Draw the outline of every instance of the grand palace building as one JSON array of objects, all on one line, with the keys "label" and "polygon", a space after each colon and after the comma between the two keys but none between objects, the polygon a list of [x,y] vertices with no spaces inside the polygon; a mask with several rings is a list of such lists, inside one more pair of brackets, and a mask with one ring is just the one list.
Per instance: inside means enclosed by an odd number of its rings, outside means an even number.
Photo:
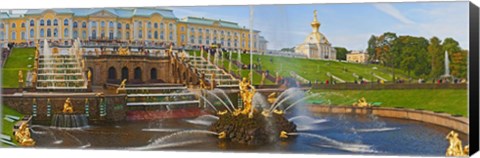
[{"label": "grand palace building", "polygon": [[117,9],[109,8],[107,9],[37,9],[29,10],[21,14],[9,12],[0,12],[0,44],[4,47],[6,43],[12,42],[17,44],[24,43],[30,45],[46,39],[50,42],[69,45],[77,38],[83,41],[124,42],[131,42],[140,43],[146,45],[163,45],[172,44],[177,47],[196,48],[200,46],[209,46],[213,44],[220,45],[222,48],[236,50],[249,50],[250,46],[250,40],[253,40],[253,47],[252,51],[260,53],[265,52],[267,42],[263,37],[259,36],[260,31],[254,30],[252,39],[250,39],[250,29],[242,27],[237,23],[218,19],[212,19],[201,17],[187,17],[180,19],[175,16],[172,10],[155,8],[127,8]]}]

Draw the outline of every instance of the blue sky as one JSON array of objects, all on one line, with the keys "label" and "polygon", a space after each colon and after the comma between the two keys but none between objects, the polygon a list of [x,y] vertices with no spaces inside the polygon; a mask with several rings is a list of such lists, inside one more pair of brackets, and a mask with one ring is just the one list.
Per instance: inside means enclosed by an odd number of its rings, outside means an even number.
[{"label": "blue sky", "polygon": [[[447,37],[451,37],[457,40],[462,48],[467,49],[469,45],[468,38],[468,2],[418,2],[416,3],[409,2],[405,3],[368,3],[346,4],[321,4],[299,5],[266,5],[254,6],[254,28],[261,31],[261,33],[269,42],[268,49],[278,49],[288,47],[292,47],[303,42],[304,39],[311,31],[310,23],[313,19],[313,10],[318,10],[318,19],[321,24],[320,30],[334,46],[346,47],[347,49],[360,50],[366,49],[368,39],[372,34],[378,35],[388,31],[397,33],[397,35],[403,35],[422,36],[428,39],[434,36],[443,39]],[[171,7],[174,11],[177,17],[195,16],[212,18],[238,22],[241,26],[245,26],[249,27],[249,6],[213,6],[211,7]]]}]

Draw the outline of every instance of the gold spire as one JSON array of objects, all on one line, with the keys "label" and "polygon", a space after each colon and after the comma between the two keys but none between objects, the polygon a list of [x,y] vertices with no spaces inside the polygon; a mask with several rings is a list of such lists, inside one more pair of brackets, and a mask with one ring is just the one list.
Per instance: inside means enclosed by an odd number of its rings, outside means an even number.
[{"label": "gold spire", "polygon": [[320,25],[320,24],[317,19],[317,10],[314,10],[314,19],[312,23],[311,24],[313,32],[318,32]]}]

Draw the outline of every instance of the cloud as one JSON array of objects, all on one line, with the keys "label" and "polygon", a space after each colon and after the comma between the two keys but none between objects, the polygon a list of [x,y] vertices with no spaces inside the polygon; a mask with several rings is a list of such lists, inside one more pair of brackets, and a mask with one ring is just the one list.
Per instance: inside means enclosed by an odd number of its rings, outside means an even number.
[{"label": "cloud", "polygon": [[390,4],[386,3],[376,3],[374,4],[373,4],[377,9],[389,15],[405,24],[414,24],[414,22],[406,17],[398,10]]}]

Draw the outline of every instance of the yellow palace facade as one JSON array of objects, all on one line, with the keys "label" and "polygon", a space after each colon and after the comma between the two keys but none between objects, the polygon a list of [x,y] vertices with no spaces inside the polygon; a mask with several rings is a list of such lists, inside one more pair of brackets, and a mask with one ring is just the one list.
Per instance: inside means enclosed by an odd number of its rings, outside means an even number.
[{"label": "yellow palace facade", "polygon": [[205,45],[220,44],[222,48],[241,50],[249,50],[251,39],[253,43],[253,51],[258,52],[265,52],[266,45],[267,41],[259,35],[259,31],[253,31],[253,39],[250,38],[250,30],[244,27],[240,27],[238,23],[216,19],[210,19],[202,17],[187,17],[180,19],[175,16],[172,10],[167,9],[149,8],[121,8],[119,9],[107,8],[105,9],[38,9],[28,10],[24,13],[20,14],[15,14],[11,12],[0,12],[0,43],[4,45],[9,42],[20,43],[27,43],[31,44],[46,39],[49,41],[69,45],[75,39],[94,41],[115,41],[145,43],[145,44],[172,43],[177,46],[194,47]]}]

